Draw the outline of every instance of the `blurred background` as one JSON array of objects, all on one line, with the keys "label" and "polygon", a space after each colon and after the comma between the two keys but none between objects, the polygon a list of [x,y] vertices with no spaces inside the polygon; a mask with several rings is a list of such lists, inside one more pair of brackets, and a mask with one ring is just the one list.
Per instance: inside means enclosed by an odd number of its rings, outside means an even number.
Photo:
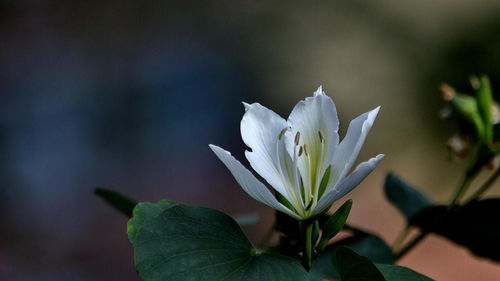
[{"label": "blurred background", "polygon": [[[230,174],[208,148],[210,142],[232,151],[242,161],[245,147],[240,137],[239,124],[243,111],[240,101],[259,102],[286,117],[296,103],[321,85],[337,104],[343,134],[350,119],[379,105],[383,107],[358,160],[364,160],[379,153],[387,155],[380,167],[347,197],[355,199],[349,222],[381,234],[391,244],[404,223],[402,217],[383,197],[382,186],[385,174],[392,170],[439,200],[448,200],[462,170],[462,165],[450,162],[443,143],[454,130],[451,125],[439,120],[437,112],[443,105],[437,87],[443,81],[469,92],[468,75],[484,73],[490,75],[494,91],[500,92],[500,4],[499,0],[341,1],[318,2],[262,1],[124,1],[5,0],[0,3],[0,235],[0,279],[9,281],[40,280],[139,280],[133,266],[133,253],[126,236],[126,219],[95,196],[92,190],[98,186],[118,190],[140,201],[154,201],[163,198],[220,209],[233,215],[253,213],[260,216],[259,224],[244,229],[252,240],[259,241],[273,220],[272,210],[254,201],[241,190]],[[401,262],[437,280],[497,280],[500,276],[500,265],[477,258],[439,237],[430,236]]]}]

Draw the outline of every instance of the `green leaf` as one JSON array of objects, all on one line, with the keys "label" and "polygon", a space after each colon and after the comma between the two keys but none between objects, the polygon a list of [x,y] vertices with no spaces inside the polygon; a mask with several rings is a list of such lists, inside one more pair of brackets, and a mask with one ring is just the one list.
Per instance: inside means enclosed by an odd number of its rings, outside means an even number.
[{"label": "green leaf", "polygon": [[432,279],[405,267],[385,264],[375,264],[367,258],[357,253],[348,247],[342,246],[336,250],[335,255],[332,261],[337,271],[340,273],[341,281],[433,281]]},{"label": "green leaf", "polygon": [[492,115],[493,103],[492,91],[488,77],[482,75],[479,80],[479,87],[477,90],[477,95],[478,105],[481,115],[483,122],[485,125],[485,138],[488,144],[493,141],[493,122],[492,124],[493,119]]},{"label": "green leaf", "polygon": [[100,197],[106,202],[120,212],[129,217],[132,217],[132,212],[137,203],[132,199],[115,191],[105,189],[101,188],[96,188],[94,192],[98,196]]},{"label": "green leaf", "polygon": [[320,250],[322,251],[326,246],[329,240],[331,239],[342,230],[346,222],[352,206],[352,200],[347,200],[333,215],[329,217],[327,221],[324,224],[322,228],[322,235],[320,243]]},{"label": "green leaf", "polygon": [[376,266],[383,275],[387,281],[433,281],[433,279],[416,272],[413,270],[402,266],[398,266],[385,264],[376,264]]},{"label": "green leaf", "polygon": [[433,200],[413,186],[406,182],[401,179],[392,173],[388,173],[386,177],[384,186],[385,194],[389,201],[395,205],[408,220],[410,218],[420,211],[435,204]]},{"label": "green leaf", "polygon": [[307,281],[307,273],[298,261],[287,257],[270,254],[258,254],[237,224],[232,218],[221,212],[212,209],[176,204],[169,201],[163,201],[156,203],[140,203],[134,210],[134,214],[128,225],[128,231],[129,239],[134,247],[136,268],[143,281],[162,281],[166,280],[187,281],[195,280],[216,281],[252,281],[256,280],[279,281]]},{"label": "green leaf", "polygon": [[394,262],[391,248],[383,239],[378,236],[374,234],[366,232],[362,234],[357,234],[357,236],[346,238],[337,242],[332,246],[342,245],[346,245],[353,249],[357,252],[368,258],[372,261],[378,263],[389,263],[389,264]]},{"label": "green leaf", "polygon": [[335,252],[334,258],[332,260],[336,270],[339,274],[342,281],[387,281],[382,274],[375,265],[369,259],[358,254],[350,248],[344,246],[340,246]]},{"label": "green leaf", "polygon": [[368,258],[373,262],[380,263],[393,263],[392,250],[381,238],[374,234],[362,230],[356,229],[353,237],[345,238],[327,247],[325,251],[316,259],[309,273],[311,280],[317,281],[321,281],[325,278],[339,279],[339,275],[331,265],[331,260],[336,249],[342,246],[347,246],[362,255]]},{"label": "green leaf", "polygon": [[500,214],[500,198],[495,198],[472,202],[461,207],[450,209],[446,206],[437,206],[426,209],[422,211],[413,217],[410,223],[421,228],[424,231],[433,232],[447,238],[456,243],[466,247],[473,253],[479,256],[489,258],[496,261],[500,261],[500,225],[498,222],[498,214]]}]

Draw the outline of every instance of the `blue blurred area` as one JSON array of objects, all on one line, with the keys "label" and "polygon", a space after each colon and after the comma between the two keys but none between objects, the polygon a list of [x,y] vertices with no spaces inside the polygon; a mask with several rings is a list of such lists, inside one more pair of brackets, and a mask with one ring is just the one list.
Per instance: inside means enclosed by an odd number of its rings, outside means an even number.
[{"label": "blue blurred area", "polygon": [[[97,185],[122,191],[143,200],[169,198],[189,202],[204,201],[207,179],[211,171],[205,167],[212,163],[207,145],[211,142],[225,143],[224,127],[237,128],[242,108],[236,106],[251,89],[248,71],[236,58],[209,40],[212,32],[182,31],[190,22],[177,18],[164,25],[159,22],[152,21],[129,33],[117,26],[105,31],[108,16],[114,16],[112,9],[99,16],[101,3],[81,3],[95,10],[87,18],[102,17],[100,26],[80,22],[71,14],[81,12],[75,5],[36,2],[5,4],[3,14],[11,17],[3,20],[2,27],[0,128],[1,132],[1,216],[5,224],[1,232],[0,272],[3,280],[137,280],[132,264],[132,257],[124,231],[124,220],[92,195],[92,191]],[[146,36],[140,33],[155,28],[154,33]],[[126,23],[130,17],[114,19]]]},{"label": "blue blurred area", "polygon": [[[118,190],[140,200],[150,201],[164,198],[219,208],[234,213],[266,208],[247,198],[206,146],[210,143],[220,144],[242,159],[244,147],[239,137],[239,122],[244,110],[241,101],[258,101],[285,114],[297,100],[308,95],[320,84],[327,83],[343,105],[352,102],[341,114],[356,114],[380,104],[386,107],[387,121],[406,98],[408,107],[428,119],[438,107],[433,90],[438,82],[445,80],[451,83],[462,81],[470,72],[483,71],[491,75],[494,85],[498,85],[499,70],[498,51],[486,42],[499,43],[498,24],[487,10],[480,10],[486,16],[471,20],[484,34],[470,41],[458,28],[433,33],[423,27],[426,19],[407,17],[407,10],[390,0],[365,4],[361,1],[288,5],[278,1],[272,3],[171,1],[102,1],[25,0],[0,2],[0,188],[0,280],[139,280],[134,271],[132,253],[125,234],[126,220],[92,195],[96,186]],[[379,137],[375,136],[375,145],[409,143],[397,138],[387,138],[383,135],[395,127],[419,134],[401,123],[382,123]],[[483,56],[470,56],[464,65],[461,49],[468,54],[487,54]],[[453,4],[441,4],[440,9],[444,15]],[[435,42],[444,33],[454,35]],[[427,8],[421,8],[415,15],[423,15]],[[413,97],[424,94],[431,98],[419,99]]]}]

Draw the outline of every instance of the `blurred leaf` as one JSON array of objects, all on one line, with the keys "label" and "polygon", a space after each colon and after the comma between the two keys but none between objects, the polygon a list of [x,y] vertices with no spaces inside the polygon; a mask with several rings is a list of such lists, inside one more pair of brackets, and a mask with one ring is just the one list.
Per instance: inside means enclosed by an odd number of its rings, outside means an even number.
[{"label": "blurred leaf", "polygon": [[410,223],[421,228],[424,231],[430,231],[443,236],[459,244],[468,248],[474,254],[494,260],[500,261],[500,225],[498,222],[498,216],[500,213],[500,199],[496,198],[472,202],[461,207],[450,209],[446,206],[437,206],[426,209],[422,211],[413,217]]},{"label": "blurred leaf", "polygon": [[432,281],[432,279],[414,271],[414,270],[401,266],[390,265],[386,264],[376,264],[376,266],[383,275],[387,281]]},{"label": "blurred leaf", "polygon": [[368,258],[373,262],[380,263],[393,263],[392,250],[381,238],[374,234],[357,229],[352,237],[345,238],[328,246],[324,252],[316,259],[309,273],[311,280],[320,281],[325,277],[338,279],[339,275],[331,265],[331,260],[336,249],[342,246],[347,246],[362,255]]},{"label": "blurred leaf", "polygon": [[248,226],[256,224],[259,220],[259,216],[256,214],[241,214],[243,215],[238,215],[232,216],[235,221],[241,226]]},{"label": "blurred leaf", "polygon": [[350,248],[344,246],[340,246],[335,252],[334,258],[332,260],[336,270],[339,274],[342,281],[387,281],[382,274],[375,265],[369,259],[358,254]]},{"label": "blurred leaf", "polygon": [[410,218],[423,209],[431,206],[435,204],[433,200],[429,197],[419,190],[395,175],[390,172],[386,177],[384,186],[385,194],[389,201],[395,205],[408,220]]},{"label": "blurred leaf", "polygon": [[129,238],[134,248],[136,269],[143,280],[148,281],[173,280],[180,281],[196,280],[215,281],[223,280],[228,281],[248,281],[261,280],[264,275],[266,281],[307,281],[307,273],[298,261],[287,257],[269,254],[258,254],[237,224],[232,218],[221,212],[212,209],[176,204],[169,201],[161,201],[157,203],[140,203],[134,210],[133,216],[128,225],[128,232]]},{"label": "blurred leaf", "polygon": [[347,200],[333,215],[329,217],[327,221],[324,224],[322,230],[322,235],[320,243],[320,248],[321,250],[325,247],[329,240],[333,238],[337,234],[341,231],[345,224],[351,209],[352,205],[352,200]]},{"label": "blurred leaf", "polygon": [[394,262],[391,248],[383,239],[378,236],[374,234],[368,233],[358,234],[357,236],[353,237],[346,238],[337,242],[333,244],[333,246],[344,245],[348,246],[353,249],[357,252],[368,258],[372,261],[378,263],[386,263],[391,264]]},{"label": "blurred leaf", "polygon": [[493,138],[493,122],[492,124],[493,118],[492,114],[493,106],[493,100],[491,88],[489,80],[487,76],[481,76],[479,79],[479,87],[477,91],[477,97],[479,109],[485,126],[485,139],[488,144],[492,142]]},{"label": "blurred leaf", "polygon": [[101,188],[95,188],[95,194],[103,199],[107,203],[123,214],[129,217],[132,217],[132,212],[137,203],[132,199],[115,191],[105,189]]}]

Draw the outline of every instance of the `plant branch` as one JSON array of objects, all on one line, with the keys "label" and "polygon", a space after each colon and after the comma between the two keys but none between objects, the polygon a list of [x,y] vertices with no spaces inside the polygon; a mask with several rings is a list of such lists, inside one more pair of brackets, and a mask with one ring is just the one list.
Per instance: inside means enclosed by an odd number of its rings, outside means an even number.
[{"label": "plant branch", "polygon": [[397,249],[406,239],[410,231],[410,226],[411,225],[407,224],[404,229],[402,229],[400,233],[398,235],[393,245],[393,249]]},{"label": "plant branch", "polygon": [[428,231],[427,231],[419,233],[416,237],[415,237],[406,245],[397,253],[394,255],[394,259],[397,260],[398,260],[404,256],[406,254],[414,247],[424,239],[429,233]]},{"label": "plant branch", "polygon": [[[448,208],[452,208],[458,205],[461,198],[470,185],[477,174],[478,173],[472,173],[466,172],[462,181],[456,189],[456,191],[448,207]],[[393,257],[397,260],[401,258],[422,241],[432,230],[433,226],[421,232],[410,241],[398,252]],[[398,246],[398,241],[396,241],[395,246]],[[401,234],[406,236],[405,231]],[[436,221],[435,224],[439,224],[439,221]],[[500,174],[496,176],[500,176]]]},{"label": "plant branch", "polygon": [[469,186],[472,181],[474,177],[474,175],[470,175],[466,174],[463,179],[461,183],[456,190],[454,195],[449,205],[451,206],[455,206],[458,205],[459,201]]},{"label": "plant branch", "polygon": [[486,181],[484,184],[479,187],[477,191],[472,194],[469,198],[466,203],[470,203],[472,201],[479,199],[492,185],[498,178],[500,175],[500,168],[498,168]]}]

